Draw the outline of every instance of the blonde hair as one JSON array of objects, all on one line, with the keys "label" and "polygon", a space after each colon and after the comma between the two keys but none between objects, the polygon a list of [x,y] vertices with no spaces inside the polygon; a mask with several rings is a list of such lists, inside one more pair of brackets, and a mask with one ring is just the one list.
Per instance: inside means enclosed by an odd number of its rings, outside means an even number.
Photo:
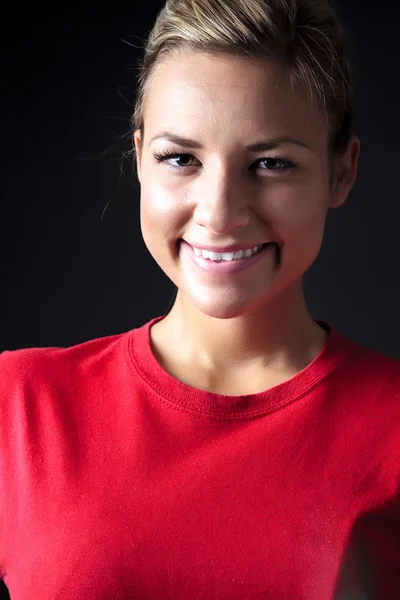
[{"label": "blonde hair", "polygon": [[330,160],[347,149],[352,122],[353,102],[349,80],[349,65],[345,50],[345,32],[330,0],[168,0],[159,12],[154,25],[145,41],[144,56],[139,61],[138,87],[135,106],[131,121],[133,131],[140,130],[144,138],[144,106],[153,78],[162,61],[168,54],[199,50],[217,56],[222,53],[247,57],[263,58],[280,62],[287,68],[292,87],[299,82],[303,85],[312,103],[316,101],[326,117],[329,129],[328,144],[328,155]]}]

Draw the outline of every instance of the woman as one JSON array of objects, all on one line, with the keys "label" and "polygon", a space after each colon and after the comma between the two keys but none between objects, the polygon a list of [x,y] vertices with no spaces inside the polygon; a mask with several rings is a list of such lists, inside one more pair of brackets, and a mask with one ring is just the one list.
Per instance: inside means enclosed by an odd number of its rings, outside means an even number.
[{"label": "woman", "polygon": [[141,191],[141,228],[148,251],[178,288],[172,311],[126,333],[89,341],[69,348],[39,348],[5,352],[0,356],[2,387],[0,402],[0,568],[13,599],[218,599],[324,600],[352,598],[385,599],[400,597],[400,532],[398,427],[400,412],[400,362],[348,339],[325,321],[314,321],[306,308],[301,279],[320,251],[328,208],[339,208],[347,198],[356,178],[361,141],[351,133],[352,102],[342,29],[333,8],[324,0],[167,0],[147,40],[133,122],[133,139]]}]

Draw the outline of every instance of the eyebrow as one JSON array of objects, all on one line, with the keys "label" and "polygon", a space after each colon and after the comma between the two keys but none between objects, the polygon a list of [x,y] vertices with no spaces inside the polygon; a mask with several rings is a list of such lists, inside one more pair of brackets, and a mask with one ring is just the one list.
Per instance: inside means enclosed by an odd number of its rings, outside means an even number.
[{"label": "eyebrow", "polygon": [[[280,137],[273,138],[269,140],[265,140],[245,146],[247,150],[254,153],[271,150],[283,143],[291,143],[311,150],[310,146],[299,140],[286,136],[278,136]],[[167,131],[164,131],[151,138],[148,145],[150,145],[154,140],[162,138],[170,141],[186,148],[192,148],[201,149],[204,147],[200,143],[194,140],[184,137],[175,134]]]}]

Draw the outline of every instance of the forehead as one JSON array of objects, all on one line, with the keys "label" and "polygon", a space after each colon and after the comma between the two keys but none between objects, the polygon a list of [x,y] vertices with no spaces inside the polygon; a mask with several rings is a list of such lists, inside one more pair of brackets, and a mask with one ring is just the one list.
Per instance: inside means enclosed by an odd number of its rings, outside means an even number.
[{"label": "forehead", "polygon": [[185,54],[167,56],[160,64],[151,82],[146,99],[144,116],[146,132],[152,135],[160,129],[176,130],[180,133],[198,135],[212,133],[214,141],[234,136],[250,138],[262,132],[270,135],[299,135],[311,145],[317,146],[326,142],[327,124],[320,112],[315,110],[301,86],[291,87],[286,70],[277,63],[260,59],[223,55],[213,56],[205,53],[193,52]]}]

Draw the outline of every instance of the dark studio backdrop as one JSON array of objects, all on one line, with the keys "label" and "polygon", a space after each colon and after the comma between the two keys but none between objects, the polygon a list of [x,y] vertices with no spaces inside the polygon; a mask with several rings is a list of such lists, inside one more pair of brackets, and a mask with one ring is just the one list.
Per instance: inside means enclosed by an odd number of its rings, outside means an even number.
[{"label": "dark studio backdrop", "polygon": [[[68,14],[49,15],[47,7],[31,9],[20,5],[2,22],[1,47],[1,193],[0,231],[1,275],[0,350],[28,347],[66,346],[136,328],[170,309],[175,289],[148,252],[141,236],[139,218],[139,189],[130,158],[121,158],[131,147],[127,136],[135,95],[136,60],[140,54],[141,39],[152,25],[163,1],[149,0],[144,3],[131,3],[128,13],[112,3],[107,14],[70,9]],[[400,8],[390,0],[382,0],[377,7],[362,0],[339,0],[339,11],[351,35],[351,56],[356,103],[355,131],[362,142],[358,179],[344,207],[329,212],[324,242],[319,257],[305,276],[305,292],[312,317],[328,320],[343,333],[364,344],[400,358],[399,279],[400,238],[399,233],[400,209],[399,178],[400,101],[398,27]]]},{"label": "dark studio backdrop", "polygon": [[[52,16],[37,4],[33,12],[18,5],[18,14],[3,23],[1,41],[1,208],[0,219],[1,277],[0,350],[52,345],[65,346],[137,327],[156,315],[167,314],[176,290],[147,251],[139,227],[139,187],[130,158],[120,158],[131,146],[127,136],[135,95],[136,60],[140,55],[141,40],[151,27],[163,0],[152,0],[145,3],[131,3],[129,14],[114,4],[107,15],[82,9]],[[325,319],[355,340],[400,358],[400,291],[398,263],[400,256],[399,222],[400,218],[399,169],[400,105],[398,28],[399,7],[387,0],[377,6],[358,0],[338,0],[339,11],[351,36],[351,56],[356,102],[356,130],[362,145],[357,183],[343,207],[329,211],[324,243],[319,256],[305,276],[306,298],[312,317]]]}]

